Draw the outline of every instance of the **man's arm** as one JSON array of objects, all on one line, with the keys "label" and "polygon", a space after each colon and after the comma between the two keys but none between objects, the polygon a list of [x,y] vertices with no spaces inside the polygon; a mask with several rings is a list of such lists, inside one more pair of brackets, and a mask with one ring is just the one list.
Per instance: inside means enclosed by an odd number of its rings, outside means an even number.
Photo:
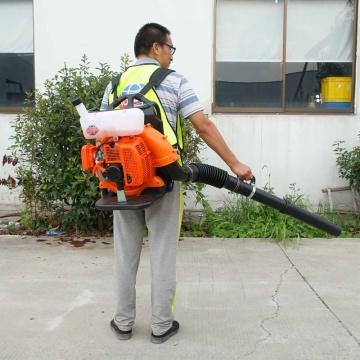
[{"label": "man's arm", "polygon": [[198,111],[188,117],[191,122],[199,135],[209,147],[217,153],[225,163],[229,166],[233,173],[237,175],[240,179],[245,180],[251,180],[253,176],[250,168],[246,165],[240,162],[235,156],[227,145],[225,141],[217,128],[214,124],[202,111]]},{"label": "man's arm", "polygon": [[109,94],[112,88],[112,86],[111,81],[107,86],[104,92],[104,93],[101,104],[100,109],[100,111],[107,110],[108,108]]}]

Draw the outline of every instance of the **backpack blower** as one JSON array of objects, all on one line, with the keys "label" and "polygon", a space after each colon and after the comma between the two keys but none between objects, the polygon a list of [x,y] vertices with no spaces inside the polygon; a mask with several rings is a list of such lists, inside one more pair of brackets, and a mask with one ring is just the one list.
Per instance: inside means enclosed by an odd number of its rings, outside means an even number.
[{"label": "backpack blower", "polygon": [[166,192],[171,191],[173,181],[190,182],[199,182],[219,188],[223,188],[273,208],[334,236],[339,236],[342,230],[339,226],[321,217],[296,206],[287,201],[256,187],[254,182],[248,183],[230,175],[225,171],[210,165],[195,163],[185,166],[180,165],[178,151],[169,142],[163,133],[162,122],[159,118],[160,111],[157,104],[149,101],[140,93],[122,96],[111,105],[115,108],[126,99],[128,106],[124,109],[95,112],[88,112],[79,97],[72,101],[80,116],[80,121],[85,139],[102,139],[95,145],[89,143],[83,146],[81,151],[82,167],[83,171],[90,171],[98,177],[102,196],[95,204],[97,209],[106,211],[143,209],[152,205],[162,197]]}]

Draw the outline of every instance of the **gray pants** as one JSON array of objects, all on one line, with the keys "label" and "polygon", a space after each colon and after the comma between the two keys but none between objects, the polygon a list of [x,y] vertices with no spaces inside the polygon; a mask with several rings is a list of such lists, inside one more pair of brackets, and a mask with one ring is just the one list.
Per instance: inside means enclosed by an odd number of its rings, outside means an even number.
[{"label": "gray pants", "polygon": [[115,263],[115,275],[117,306],[114,321],[119,328],[124,331],[130,330],[134,323],[136,315],[136,277],[140,259],[145,225],[148,229],[151,269],[151,286],[152,318],[151,325],[154,335],[161,335],[171,328],[173,319],[173,311],[176,289],[176,252],[181,222],[183,207],[183,202],[180,183],[175,182],[173,191],[164,195],[155,205],[143,210],[134,210],[114,211],[114,241]]}]

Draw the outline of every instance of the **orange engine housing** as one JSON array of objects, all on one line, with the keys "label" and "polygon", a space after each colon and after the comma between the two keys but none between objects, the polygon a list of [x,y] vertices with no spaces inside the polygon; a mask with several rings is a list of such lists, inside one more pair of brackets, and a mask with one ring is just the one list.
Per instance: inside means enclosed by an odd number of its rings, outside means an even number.
[{"label": "orange engine housing", "polygon": [[[101,145],[97,146],[90,144],[83,146],[81,151],[82,165],[84,171],[91,170],[95,173],[100,180],[99,188],[104,189],[108,189],[116,194],[119,184],[106,178],[106,171],[108,167],[112,165],[116,166],[121,164],[123,175],[123,186],[125,191],[125,195],[138,195],[147,188],[153,188],[165,186],[163,179],[155,174],[157,167],[161,167],[172,163],[178,160],[179,156],[177,152],[167,140],[166,136],[154,129],[149,125],[145,125],[143,133],[139,135],[121,137],[116,141],[111,137],[106,137],[101,140]],[[98,151],[102,151],[103,160],[96,161],[95,158]]]},{"label": "orange engine housing", "polygon": [[94,158],[96,153],[98,149],[98,147],[90,143],[87,143],[87,144],[83,146],[81,150],[82,170],[85,171],[91,170],[94,168],[95,164],[95,160]]}]

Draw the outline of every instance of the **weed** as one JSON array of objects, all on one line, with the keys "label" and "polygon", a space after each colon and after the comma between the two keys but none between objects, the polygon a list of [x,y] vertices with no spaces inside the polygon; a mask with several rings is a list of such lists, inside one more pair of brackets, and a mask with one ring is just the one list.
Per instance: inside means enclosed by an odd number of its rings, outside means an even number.
[{"label": "weed", "polygon": [[[205,220],[198,224],[193,221],[188,221],[183,224],[183,235],[188,236],[199,236],[227,238],[269,238],[285,243],[291,239],[325,237],[329,236],[322,231],[265,205],[260,204],[236,194],[230,193],[224,200],[221,206],[215,210],[209,206],[204,209]],[[360,237],[359,219],[353,216],[344,216],[333,212],[329,212],[324,206],[319,206],[318,214],[323,217],[340,225],[344,229],[342,237]],[[311,207],[307,200],[299,192],[294,182],[290,186],[291,192],[284,199],[299,207],[311,212]],[[272,194],[274,193],[273,188],[266,184],[264,190]]]},{"label": "weed", "polygon": [[10,222],[6,228],[10,235],[11,234],[16,234],[17,232],[17,228],[15,223],[13,222],[11,222],[11,224]]}]

